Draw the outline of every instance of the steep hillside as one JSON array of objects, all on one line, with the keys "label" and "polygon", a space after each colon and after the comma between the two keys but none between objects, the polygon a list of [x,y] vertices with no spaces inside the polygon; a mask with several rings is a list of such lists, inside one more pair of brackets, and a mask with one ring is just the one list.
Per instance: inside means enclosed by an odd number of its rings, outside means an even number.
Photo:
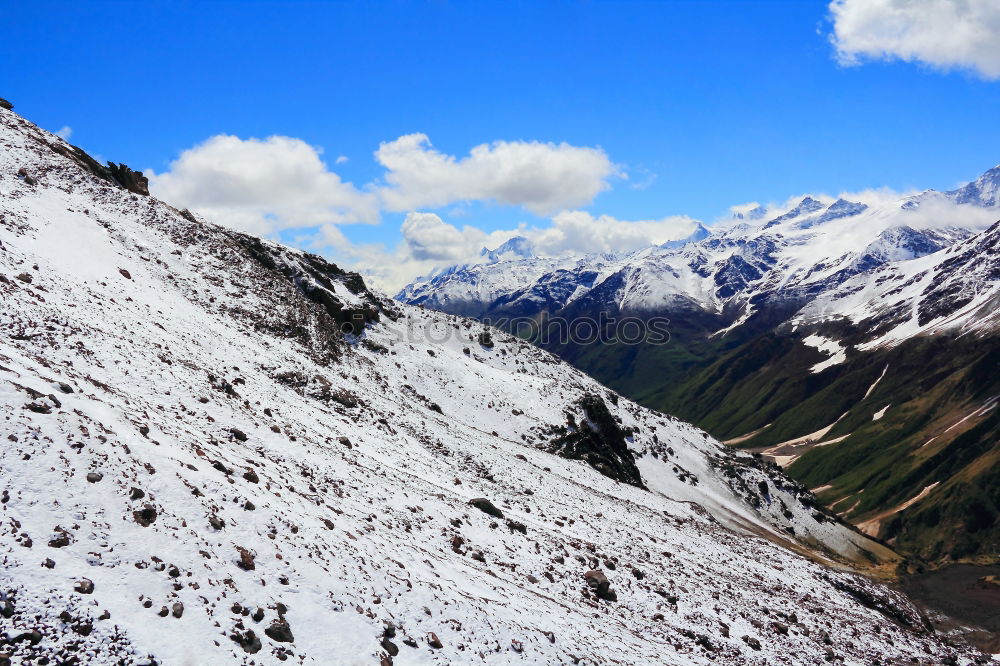
[{"label": "steep hillside", "polygon": [[975,656],[939,641],[904,597],[832,564],[845,561],[892,561],[894,555],[815,507],[813,495],[758,458],[726,449],[699,429],[637,406],[531,345],[463,319],[395,304],[324,260],[216,227],[143,194],[7,109],[0,111],[0,418],[4,425],[1,566],[3,659],[17,663],[206,663],[403,664],[456,663],[747,664],[898,661],[915,656],[969,663]]}]

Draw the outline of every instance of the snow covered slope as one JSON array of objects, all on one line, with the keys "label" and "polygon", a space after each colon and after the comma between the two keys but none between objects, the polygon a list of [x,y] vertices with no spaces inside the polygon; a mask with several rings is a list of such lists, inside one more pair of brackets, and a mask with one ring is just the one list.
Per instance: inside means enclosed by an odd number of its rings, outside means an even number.
[{"label": "snow covered slope", "polygon": [[2,652],[16,663],[148,663],[457,664],[816,663],[837,658],[853,665],[907,658],[971,657],[928,634],[917,611],[897,593],[817,560],[888,559],[892,554],[814,507],[812,495],[757,458],[728,451],[701,431],[619,397],[541,350],[467,320],[394,303],[368,290],[361,279],[320,259],[223,229],[130,190],[59,140],[7,110],[0,110],[0,419],[2,426],[0,571]]}]

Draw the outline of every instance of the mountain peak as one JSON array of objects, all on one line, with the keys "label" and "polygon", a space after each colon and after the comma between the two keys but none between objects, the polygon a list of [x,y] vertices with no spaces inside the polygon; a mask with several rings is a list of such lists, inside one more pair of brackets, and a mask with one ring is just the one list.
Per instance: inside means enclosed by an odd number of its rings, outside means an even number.
[{"label": "mountain peak", "polygon": [[489,263],[496,263],[502,261],[523,258],[531,258],[535,257],[533,245],[530,240],[522,236],[517,236],[508,240],[492,251],[483,246],[479,256],[486,258]]},{"label": "mountain peak", "polygon": [[766,229],[785,221],[794,219],[806,214],[815,212],[824,208],[824,204],[811,196],[806,195],[796,206],[787,212],[769,221],[764,227]]},{"label": "mountain peak", "polygon": [[662,243],[659,247],[663,249],[669,249],[679,247],[691,243],[700,241],[710,236],[712,232],[699,221],[692,232],[687,236],[681,239],[673,240]]},{"label": "mountain peak", "polygon": [[944,193],[957,204],[971,204],[984,207],[991,207],[1000,206],[1000,164],[985,172],[976,179],[959,188]]}]

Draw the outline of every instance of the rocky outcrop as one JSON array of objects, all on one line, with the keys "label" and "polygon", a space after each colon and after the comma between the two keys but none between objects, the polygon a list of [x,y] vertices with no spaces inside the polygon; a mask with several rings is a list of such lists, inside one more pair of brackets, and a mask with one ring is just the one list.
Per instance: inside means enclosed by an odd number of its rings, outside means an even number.
[{"label": "rocky outcrop", "polygon": [[131,192],[145,196],[149,196],[148,182],[148,178],[140,172],[133,170],[123,163],[116,164],[112,162],[108,162],[108,170],[112,178],[122,187]]},{"label": "rocky outcrop", "polygon": [[642,488],[645,488],[633,455],[626,444],[626,435],[600,396],[591,393],[582,397],[577,403],[584,413],[578,424],[574,415],[567,415],[567,426],[556,427],[553,432],[556,436],[547,447],[549,451],[566,458],[582,460],[602,474],[615,480]]}]

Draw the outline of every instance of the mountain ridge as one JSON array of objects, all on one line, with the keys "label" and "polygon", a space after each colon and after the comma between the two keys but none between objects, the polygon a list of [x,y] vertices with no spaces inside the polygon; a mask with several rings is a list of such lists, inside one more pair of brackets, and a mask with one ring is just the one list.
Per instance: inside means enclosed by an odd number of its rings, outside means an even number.
[{"label": "mountain ridge", "polygon": [[[0,110],[0,230],[0,288],[5,304],[0,321],[0,408],[8,434],[3,453],[4,650],[14,659],[87,660],[126,663],[401,663],[636,663],[655,653],[666,663],[768,663],[786,654],[814,662],[834,655],[858,660],[924,654],[970,662],[976,653],[946,644],[925,628],[918,610],[899,594],[841,568],[835,554],[893,562],[893,554],[819,509],[808,491],[754,456],[727,450],[697,428],[639,407],[527,343],[464,319],[393,303],[350,274],[317,257],[225,229],[98,177],[57,150],[65,144],[7,110]],[[646,489],[616,480],[602,465],[609,449],[624,464],[630,456]]]}]

